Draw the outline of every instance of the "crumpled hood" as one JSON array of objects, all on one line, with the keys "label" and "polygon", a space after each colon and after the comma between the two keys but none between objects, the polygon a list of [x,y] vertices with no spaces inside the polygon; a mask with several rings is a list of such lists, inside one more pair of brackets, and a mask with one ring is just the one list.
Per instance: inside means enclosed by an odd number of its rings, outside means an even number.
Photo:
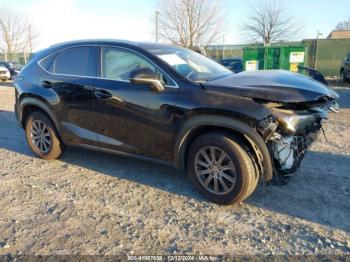
[{"label": "crumpled hood", "polygon": [[339,98],[338,94],[328,87],[308,77],[287,71],[279,70],[273,70],[269,71],[247,71],[237,74],[233,74],[227,77],[220,79],[203,83],[204,88],[213,91],[227,93],[234,95],[265,100],[276,102],[288,103],[311,102],[317,101],[325,98],[331,100]]}]

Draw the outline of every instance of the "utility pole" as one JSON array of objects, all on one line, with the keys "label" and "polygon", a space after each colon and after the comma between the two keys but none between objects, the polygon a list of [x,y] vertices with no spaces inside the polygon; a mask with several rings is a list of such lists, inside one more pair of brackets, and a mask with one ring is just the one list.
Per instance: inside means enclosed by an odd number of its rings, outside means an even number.
[{"label": "utility pole", "polygon": [[223,36],[222,52],[222,59],[225,59],[225,36]]},{"label": "utility pole", "polygon": [[320,33],[319,29],[317,32],[316,42],[315,53],[315,57],[314,55],[315,61],[314,60],[315,64],[315,70],[317,70],[317,66],[318,52],[318,47],[319,37],[323,35],[324,34]]},{"label": "utility pole", "polygon": [[[28,26],[28,39],[29,49],[29,53],[32,54],[32,31],[31,26]],[[23,52],[24,60],[24,64],[26,64],[27,63],[27,59],[26,54],[27,53]]]},{"label": "utility pole", "polygon": [[30,25],[28,28],[28,34],[29,40],[28,38],[29,46],[29,52],[32,53],[32,30]]},{"label": "utility pole", "polygon": [[159,27],[158,22],[159,24],[158,17],[160,13],[157,11],[156,12],[156,42],[158,42],[159,37],[158,33],[159,35]]}]

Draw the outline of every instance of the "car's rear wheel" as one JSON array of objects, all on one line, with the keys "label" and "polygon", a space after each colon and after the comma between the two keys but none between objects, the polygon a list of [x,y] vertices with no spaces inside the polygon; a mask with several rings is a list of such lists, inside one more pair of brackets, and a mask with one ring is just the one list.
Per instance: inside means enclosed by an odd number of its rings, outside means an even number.
[{"label": "car's rear wheel", "polygon": [[25,129],[27,142],[32,152],[41,158],[48,160],[55,159],[59,157],[63,153],[65,148],[63,144],[60,140],[57,134],[54,126],[52,122],[44,113],[40,112],[32,112],[27,119]]},{"label": "car's rear wheel", "polygon": [[220,204],[234,204],[239,203],[251,195],[257,186],[258,176],[254,162],[254,158],[250,157],[245,145],[240,139],[228,134],[220,133],[209,133],[201,136],[194,141],[191,145],[188,153],[187,166],[187,170],[192,181],[198,190],[211,201]]}]

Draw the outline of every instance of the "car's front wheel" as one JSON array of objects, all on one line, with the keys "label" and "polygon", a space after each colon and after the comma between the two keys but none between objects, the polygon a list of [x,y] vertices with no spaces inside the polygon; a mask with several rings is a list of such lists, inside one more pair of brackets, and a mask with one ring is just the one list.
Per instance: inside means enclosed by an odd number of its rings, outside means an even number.
[{"label": "car's front wheel", "polygon": [[254,158],[250,157],[249,153],[243,141],[231,135],[222,133],[209,133],[201,136],[194,141],[191,145],[188,153],[187,166],[187,170],[191,179],[200,192],[211,201],[220,204],[234,204],[239,203],[250,196],[256,188],[258,177],[254,162]]},{"label": "car's front wheel", "polygon": [[60,140],[57,134],[54,126],[52,122],[44,113],[40,112],[32,112],[27,119],[25,129],[27,142],[32,152],[41,158],[48,160],[55,159],[59,157],[63,153],[65,148],[63,144]]}]

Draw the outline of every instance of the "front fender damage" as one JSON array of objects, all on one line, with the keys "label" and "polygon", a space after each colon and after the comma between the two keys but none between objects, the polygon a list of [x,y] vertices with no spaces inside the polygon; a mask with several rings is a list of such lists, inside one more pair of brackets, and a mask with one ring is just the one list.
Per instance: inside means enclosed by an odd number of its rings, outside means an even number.
[{"label": "front fender damage", "polygon": [[198,128],[205,126],[212,126],[218,128],[225,128],[244,135],[254,152],[257,158],[261,173],[264,181],[270,181],[273,177],[273,169],[271,155],[268,148],[266,143],[263,139],[261,135],[257,132],[255,128],[248,125],[240,121],[227,117],[218,116],[214,115],[203,115],[192,117],[186,124],[179,136],[178,141],[175,147],[175,154],[176,158],[174,161],[174,166],[180,169],[184,168],[185,158],[185,153],[187,149],[191,135]]}]

